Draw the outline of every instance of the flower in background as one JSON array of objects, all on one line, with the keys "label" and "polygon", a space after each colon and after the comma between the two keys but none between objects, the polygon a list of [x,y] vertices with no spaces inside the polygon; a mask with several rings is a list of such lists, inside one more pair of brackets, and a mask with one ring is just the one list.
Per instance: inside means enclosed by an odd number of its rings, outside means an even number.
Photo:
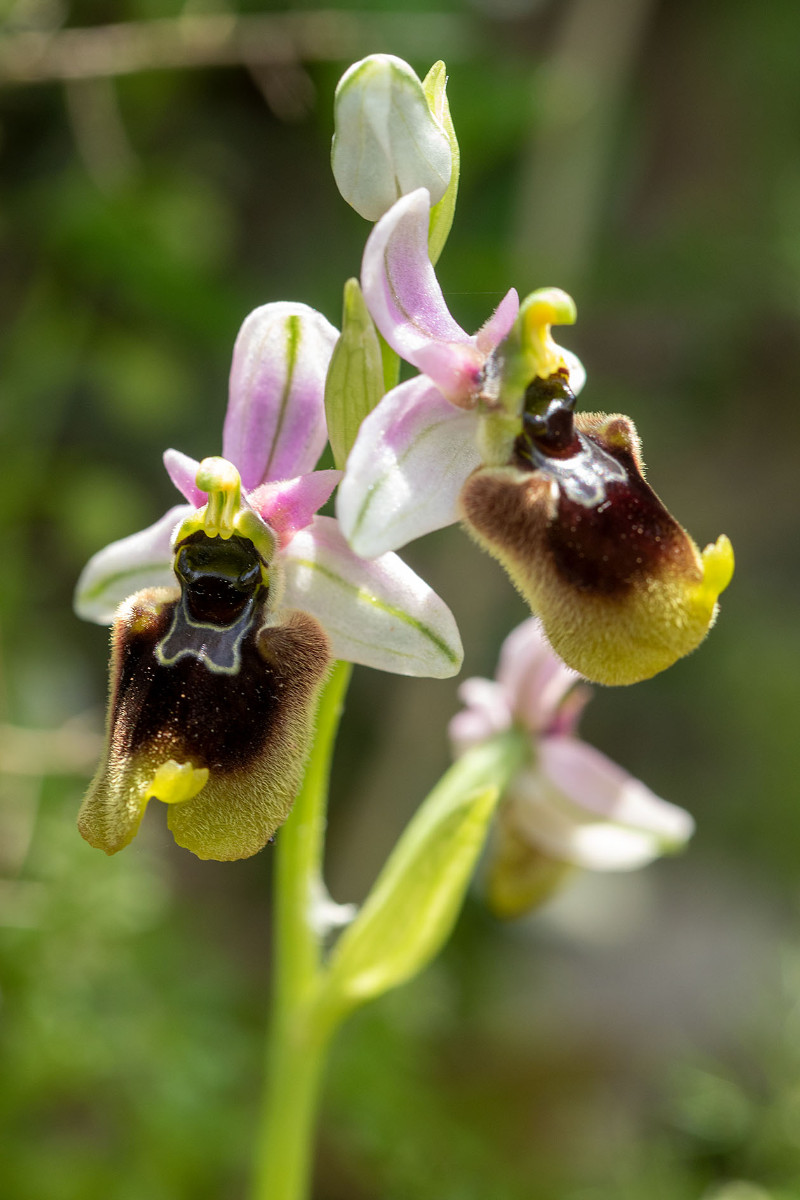
[{"label": "flower in background", "polygon": [[114,854],[134,837],[150,798],[166,802],[174,840],[202,858],[237,859],[257,852],[287,816],[299,783],[311,735],[317,694],[334,657],[402,674],[441,677],[457,673],[463,652],[452,614],[431,589],[392,552],[367,563],[352,553],[333,518],[315,515],[331,494],[341,473],[313,470],[326,441],[323,401],[324,380],[337,332],[321,315],[304,305],[281,303],[259,307],[244,322],[234,348],[222,457],[196,461],[172,449],[165,454],[166,471],[186,499],[149,528],[104,548],[90,560],[76,587],[76,612],[86,619],[113,624],[110,698],[106,753],[79,814],[79,829],[90,843]]},{"label": "flower in background", "polygon": [[645,481],[638,437],[627,416],[575,413],[575,399],[586,377],[577,358],[554,343],[550,326],[575,321],[575,307],[569,296],[555,288],[534,292],[519,306],[513,289],[477,335],[470,336],[451,318],[428,253],[429,197],[422,188],[400,199],[375,227],[365,249],[362,270],[363,295],[377,327],[392,348],[422,373],[390,391],[364,420],[348,460],[337,508],[343,531],[357,553],[372,557],[457,520],[502,564],[543,624],[555,649],[572,667],[596,682],[619,685],[649,678],[698,646],[716,618],[718,596],[732,578],[732,547],[724,536],[701,552]]},{"label": "flower in background", "polygon": [[548,645],[538,620],[531,618],[515,629],[504,641],[495,681],[475,677],[464,682],[458,692],[466,707],[451,720],[450,734],[456,755],[507,730],[518,729],[529,745],[529,763],[513,780],[502,801],[487,869],[487,894],[490,907],[501,917],[516,917],[547,897],[561,878],[573,868],[601,871],[622,871],[643,867],[662,854],[680,850],[694,831],[694,822],[686,811],[657,797],[647,787],[575,735],[578,718],[590,694],[576,673],[564,664]]}]

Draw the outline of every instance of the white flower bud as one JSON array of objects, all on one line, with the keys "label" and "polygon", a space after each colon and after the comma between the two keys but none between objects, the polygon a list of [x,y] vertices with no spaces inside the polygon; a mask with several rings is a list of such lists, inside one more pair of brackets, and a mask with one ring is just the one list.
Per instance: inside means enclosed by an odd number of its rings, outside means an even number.
[{"label": "white flower bud", "polygon": [[432,206],[443,197],[452,174],[452,157],[450,141],[445,130],[431,110],[421,82],[408,64],[393,55],[377,54],[368,57],[353,65],[340,80],[335,97],[335,130],[332,148],[332,167],[335,180],[342,195],[357,212],[368,220],[376,221],[402,196],[422,186],[430,192]]}]

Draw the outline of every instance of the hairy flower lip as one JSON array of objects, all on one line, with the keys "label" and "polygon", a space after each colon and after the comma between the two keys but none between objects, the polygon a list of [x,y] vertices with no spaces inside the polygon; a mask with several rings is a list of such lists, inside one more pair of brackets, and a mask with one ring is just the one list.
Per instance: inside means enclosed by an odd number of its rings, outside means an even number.
[{"label": "hairy flower lip", "polygon": [[[106,755],[84,800],[79,817],[79,829],[88,842],[112,855],[134,838],[150,798],[164,800],[169,806],[168,823],[177,843],[203,858],[232,861],[258,852],[288,814],[302,772],[304,754],[298,752],[311,735],[314,699],[331,661],[328,641],[318,622],[304,613],[287,613],[280,625],[261,623],[265,610],[250,624],[242,643],[240,670],[209,672],[202,657],[183,657],[164,667],[152,651],[164,635],[179,599],[171,592],[154,589],[138,593],[123,605],[113,631],[112,680]],[[185,773],[189,787],[163,790],[160,780],[168,766],[171,779]]]},{"label": "hairy flower lip", "polygon": [[592,681],[612,685],[635,683],[659,672],[699,646],[716,618],[718,595],[730,579],[733,559],[727,539],[720,548],[701,552],[643,479],[635,430],[626,417],[581,413],[575,421],[581,436],[625,469],[625,480],[604,484],[604,498],[598,503],[582,503],[565,489],[564,472],[569,476],[571,460],[550,460],[541,468],[480,468],[466,481],[460,496],[462,520],[481,545],[501,562],[534,611],[541,617],[552,645],[567,662]]}]

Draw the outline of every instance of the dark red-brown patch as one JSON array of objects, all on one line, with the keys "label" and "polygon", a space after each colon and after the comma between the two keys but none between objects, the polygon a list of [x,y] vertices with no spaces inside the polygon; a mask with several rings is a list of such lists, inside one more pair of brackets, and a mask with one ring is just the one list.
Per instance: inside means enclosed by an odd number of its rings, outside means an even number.
[{"label": "dark red-brown patch", "polygon": [[[587,506],[570,499],[561,484],[555,518],[547,527],[547,543],[556,569],[565,581],[579,589],[610,596],[625,593],[647,578],[666,573],[691,571],[696,564],[684,532],[640,474],[631,452],[606,446],[605,450],[625,469],[625,482],[610,481],[606,485],[605,497],[595,506]],[[582,440],[588,451],[599,443],[582,434]],[[546,462],[538,469],[548,474]]]},{"label": "dark red-brown patch", "polygon": [[169,628],[177,600],[164,605],[141,630],[122,624],[115,629],[117,677],[111,715],[112,753],[123,758],[157,747],[166,756],[223,774],[244,769],[263,753],[266,743],[282,735],[288,710],[294,711],[312,697],[328,662],[327,641],[315,621],[290,636],[282,627],[259,629],[264,617],[260,611],[241,643],[241,666],[235,675],[211,671],[198,657],[187,655],[168,665],[160,664],[154,650]]},{"label": "dark red-brown patch", "polygon": [[[510,470],[480,470],[466,483],[461,499],[467,521],[502,555],[511,556],[523,569],[536,570],[536,558],[543,554],[564,583],[582,592],[621,599],[643,581],[676,573],[686,577],[698,572],[692,542],[642,477],[636,432],[626,418],[585,414],[573,419],[569,400],[558,386],[548,400],[546,390],[536,437],[530,422],[517,442]],[[590,486],[580,489],[588,478]]]}]

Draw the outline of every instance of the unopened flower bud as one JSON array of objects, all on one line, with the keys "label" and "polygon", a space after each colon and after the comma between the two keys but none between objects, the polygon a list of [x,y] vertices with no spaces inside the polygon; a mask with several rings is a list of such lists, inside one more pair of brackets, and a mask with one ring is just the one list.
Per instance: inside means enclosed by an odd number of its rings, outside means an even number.
[{"label": "unopened flower bud", "polygon": [[346,201],[362,216],[375,222],[402,196],[420,187],[428,189],[433,206],[445,195],[453,170],[451,143],[446,131],[432,109],[422,83],[407,63],[393,55],[375,54],[353,65],[340,80],[335,97],[335,130],[332,147],[332,169],[339,190]]}]

